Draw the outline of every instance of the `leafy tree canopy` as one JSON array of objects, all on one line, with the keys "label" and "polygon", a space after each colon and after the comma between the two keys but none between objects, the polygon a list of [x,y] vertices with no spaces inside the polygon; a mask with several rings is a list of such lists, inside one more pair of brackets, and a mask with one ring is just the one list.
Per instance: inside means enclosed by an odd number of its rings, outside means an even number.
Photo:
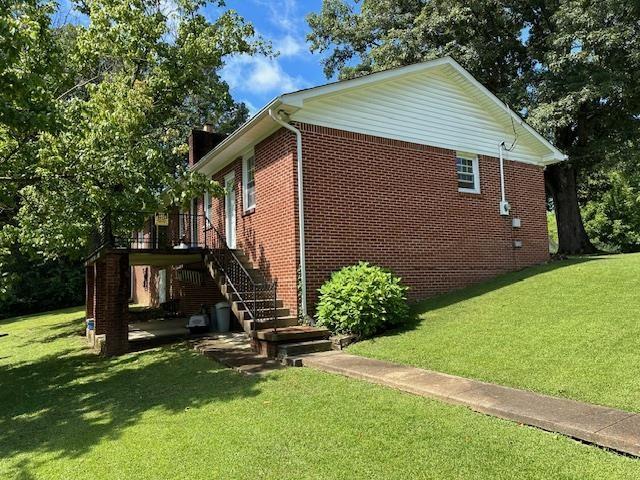
[{"label": "leafy tree canopy", "polygon": [[[226,83],[218,76],[226,57],[237,54],[268,53],[268,47],[256,37],[253,28],[220,1],[212,2],[220,16],[211,21],[202,12],[204,0],[176,0],[168,3],[151,0],[80,0],[74,5],[82,15],[80,23],[54,25],[57,3],[50,1],[24,0],[0,3],[0,206],[2,210],[2,242],[19,243],[42,255],[54,257],[63,252],[80,252],[105,212],[124,212],[154,209],[168,203],[183,203],[204,190],[220,194],[220,185],[186,170],[187,137],[191,126],[213,123],[220,132],[229,132],[248,117],[247,107],[232,100]],[[134,221],[123,215],[121,222]]]},{"label": "leafy tree canopy", "polygon": [[307,17],[312,30],[309,36],[313,50],[327,53],[324,64],[327,77],[336,73],[345,78],[447,55],[451,55],[483,83],[569,155],[569,163],[548,168],[546,172],[547,186],[556,208],[561,252],[574,253],[592,250],[580,217],[576,183],[583,185],[595,169],[632,155],[640,133],[640,3],[621,0],[524,0],[520,1],[488,0],[354,0],[324,0],[322,10]]}]

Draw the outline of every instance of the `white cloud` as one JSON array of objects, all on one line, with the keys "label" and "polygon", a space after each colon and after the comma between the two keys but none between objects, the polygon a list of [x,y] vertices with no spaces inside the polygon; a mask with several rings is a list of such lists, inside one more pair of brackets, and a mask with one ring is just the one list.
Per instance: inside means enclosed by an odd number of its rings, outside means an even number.
[{"label": "white cloud", "polygon": [[300,89],[308,84],[300,77],[293,77],[284,71],[276,59],[272,59],[264,57],[252,57],[245,55],[241,55],[230,59],[222,71],[222,77],[229,85],[232,90],[257,93],[273,93],[275,95]]},{"label": "white cloud", "polygon": [[252,102],[245,98],[239,100],[246,105],[249,111],[249,117],[252,117],[257,113],[258,109]]},{"label": "white cloud", "polygon": [[300,22],[305,20],[298,13],[298,9],[297,0],[253,0],[261,8],[267,8],[270,14],[269,19],[270,22],[286,32],[294,32],[298,30],[300,26]]},{"label": "white cloud", "polygon": [[273,46],[275,51],[279,52],[281,57],[292,57],[298,55],[304,51],[306,46],[305,40],[299,40],[295,38],[292,35],[288,34],[280,39],[273,42]]}]

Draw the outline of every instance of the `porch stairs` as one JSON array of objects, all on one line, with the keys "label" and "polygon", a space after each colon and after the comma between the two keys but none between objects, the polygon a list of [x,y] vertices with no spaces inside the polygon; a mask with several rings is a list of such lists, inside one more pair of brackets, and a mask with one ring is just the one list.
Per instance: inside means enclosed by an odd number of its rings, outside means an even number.
[{"label": "porch stairs", "polygon": [[[233,283],[232,268],[226,267],[227,272],[223,270],[224,265],[215,255],[207,254],[204,259],[208,269],[223,295],[231,305],[231,309],[245,332],[250,336],[252,347],[255,351],[270,358],[286,358],[302,354],[330,350],[332,346],[329,329],[299,325],[298,318],[285,307],[281,298],[264,296],[260,298],[254,293],[242,290],[248,289],[246,281]],[[240,270],[251,276],[251,281],[258,285],[265,285],[269,283],[260,269],[254,267],[251,261],[242,250],[233,248],[231,257],[233,262],[239,262],[241,266]],[[254,295],[256,295],[254,311]],[[241,282],[244,287],[237,285]]]}]

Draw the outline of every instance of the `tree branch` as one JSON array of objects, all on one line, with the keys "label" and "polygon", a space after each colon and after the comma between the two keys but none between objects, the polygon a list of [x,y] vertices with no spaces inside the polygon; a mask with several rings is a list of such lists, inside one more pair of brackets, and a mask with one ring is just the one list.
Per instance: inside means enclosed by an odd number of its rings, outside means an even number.
[{"label": "tree branch", "polygon": [[89,83],[90,83],[98,79],[103,73],[104,72],[101,72],[96,75],[95,76],[83,81],[76,85],[72,87],[54,99],[57,101],[62,99],[77,89],[81,88]]}]

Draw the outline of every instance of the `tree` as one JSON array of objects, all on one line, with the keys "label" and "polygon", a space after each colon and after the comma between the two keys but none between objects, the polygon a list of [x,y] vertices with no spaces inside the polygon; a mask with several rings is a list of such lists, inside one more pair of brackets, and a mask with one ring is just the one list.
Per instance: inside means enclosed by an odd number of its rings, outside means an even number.
[{"label": "tree", "polygon": [[[246,106],[234,102],[218,73],[230,55],[268,51],[249,24],[232,11],[224,11],[212,22],[202,14],[203,0],[160,2],[153,0],[81,0],[75,4],[84,21],[73,24],[54,25],[52,19],[57,5],[33,0],[4,4],[0,8],[0,26],[8,25],[13,31],[0,30],[0,45],[11,47],[0,59],[0,99],[4,109],[0,111],[0,185],[3,213],[2,241],[21,244],[40,255],[55,257],[63,253],[82,253],[90,235],[106,212],[113,212],[122,228],[134,228],[140,217],[130,213],[157,208],[166,203],[182,203],[204,190],[220,194],[220,185],[186,169],[186,140],[190,127],[209,121],[221,131],[230,131],[247,118]],[[221,10],[225,3],[216,0],[213,4]],[[14,32],[19,32],[17,41],[12,40]]]},{"label": "tree", "polygon": [[569,161],[546,168],[545,177],[548,194],[552,197],[558,223],[560,253],[587,253],[595,250],[587,235],[582,221],[577,186],[587,178],[594,168],[617,156],[628,154],[629,138],[638,138],[640,103],[639,63],[640,59],[640,4],[621,0],[592,1],[524,0],[516,2],[497,0],[364,0],[353,5],[342,0],[324,0],[321,12],[308,16],[312,31],[309,37],[313,51],[328,52],[324,62],[326,76],[338,73],[345,78],[450,54],[492,91],[569,155]]}]

